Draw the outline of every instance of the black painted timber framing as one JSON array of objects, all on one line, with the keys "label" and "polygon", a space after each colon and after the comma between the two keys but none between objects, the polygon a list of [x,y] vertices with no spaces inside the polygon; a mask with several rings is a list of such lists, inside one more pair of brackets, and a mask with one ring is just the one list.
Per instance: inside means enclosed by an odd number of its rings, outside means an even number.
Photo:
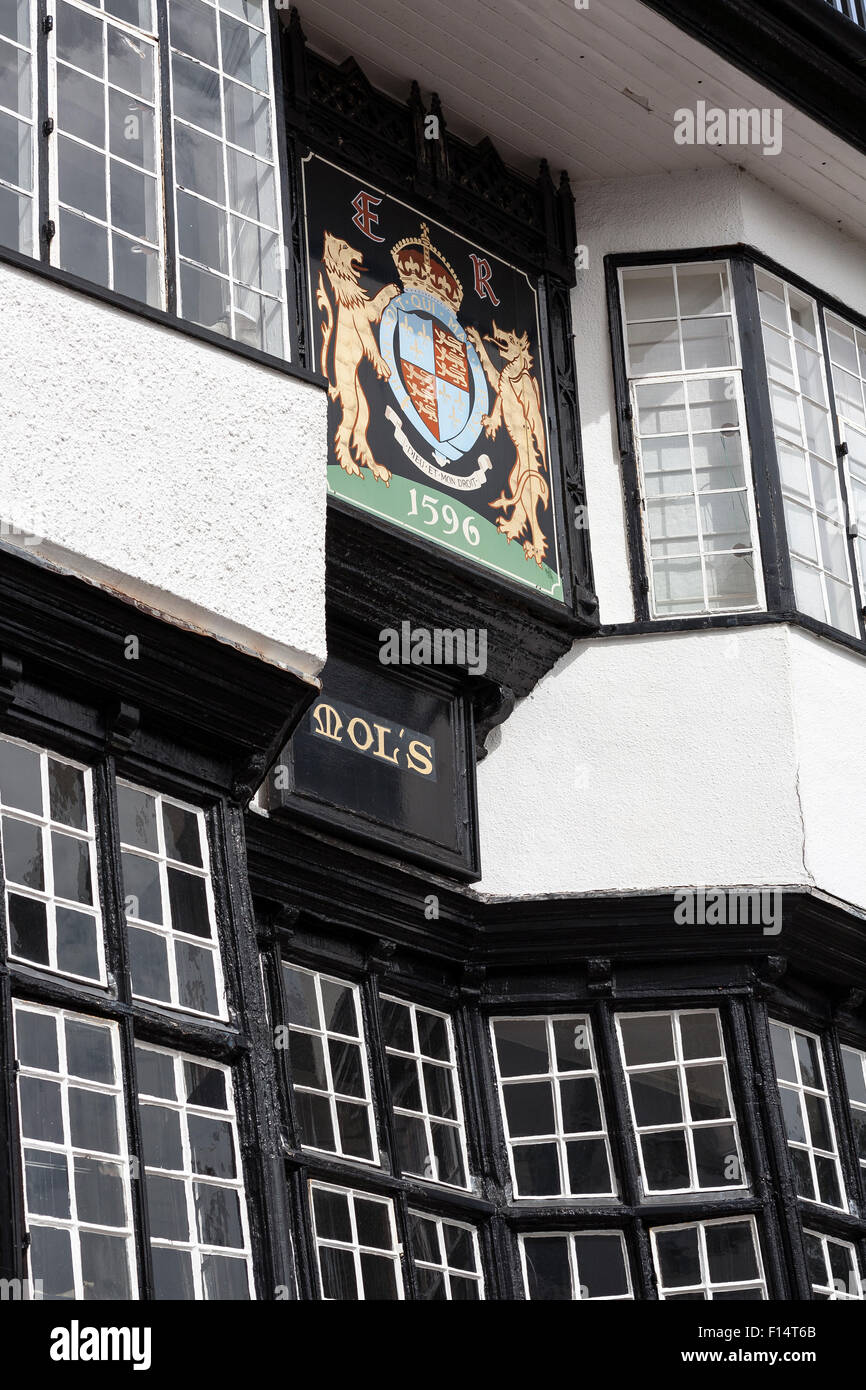
[{"label": "black painted timber framing", "polygon": [[[88,764],[93,770],[99,897],[106,940],[107,985],[85,984],[8,958],[5,905],[0,906],[0,1068],[2,1072],[0,1103],[0,1277],[24,1278],[25,1234],[11,1011],[11,996],[98,1016],[119,1026],[127,1122],[132,1153],[141,1153],[132,1069],[134,1037],[230,1063],[234,1069],[239,1135],[247,1187],[258,1297],[269,1297],[274,1286],[291,1278],[283,1242],[272,1236],[274,1219],[282,1220],[284,1193],[276,1168],[279,1145],[273,1083],[273,1047],[261,1006],[261,981],[246,868],[243,811],[264,773],[316,692],[315,684],[209,637],[172,624],[137,605],[5,545],[0,550],[0,731]],[[203,1019],[131,998],[114,781],[117,775],[201,806],[205,812],[214,892],[217,935],[224,968],[229,1021]],[[138,1283],[144,1298],[153,1292],[146,1212],[139,1179],[133,1177]]]},{"label": "black painted timber framing", "polygon": [[[130,1152],[142,1152],[133,1086],[135,1038],[221,1061],[233,1070],[258,1299],[318,1298],[308,1182],[316,1178],[393,1199],[400,1236],[408,1252],[410,1210],[472,1223],[478,1231],[488,1299],[522,1298],[519,1235],[566,1229],[620,1230],[627,1243],[637,1299],[656,1299],[648,1230],[655,1224],[753,1214],[759,1223],[771,1299],[809,1297],[802,1224],[866,1250],[866,1199],[841,1081],[840,1044],[866,1049],[866,916],[795,885],[781,885],[781,928],[678,926],[673,893],[494,900],[469,890],[450,874],[377,854],[345,834],[245,809],[253,770],[269,757],[311,697],[308,684],[222,644],[166,623],[107,592],[4,549],[0,554],[0,731],[86,762],[94,769],[100,895],[110,975],[106,986],[75,983],[49,971],[7,959],[5,922],[0,924],[0,1278],[24,1277],[26,1250],[11,1014],[12,996],[112,1020],[120,1030]],[[135,1000],[130,988],[114,784],[115,773],[204,807],[230,1016],[223,1023]],[[749,1190],[643,1197],[614,1029],[616,1011],[702,1007],[720,1010],[750,1184]],[[618,1199],[517,1201],[512,1194],[493,1066],[489,1016],[585,1013],[593,1025],[619,1192]],[[305,1150],[299,1143],[288,1058],[272,1031],[285,1021],[280,962],[312,967],[359,985],[369,1049],[380,1166]],[[454,1020],[473,1184],[465,1191],[417,1180],[399,1170],[379,1017],[380,991],[446,1011]],[[816,1208],[796,1199],[770,1060],[768,1015],[824,1034],[832,1105],[850,1210]],[[153,1297],[145,1195],[133,1180],[138,1276],[143,1299]],[[403,1261],[408,1298],[418,1294],[409,1257]],[[128,636],[139,637],[139,660],[126,660]]]},{"label": "black painted timber framing", "polygon": [[[480,1234],[488,1298],[512,1300],[524,1296],[517,1238],[521,1233],[586,1229],[624,1232],[638,1299],[658,1298],[649,1245],[650,1226],[752,1214],[759,1226],[770,1300],[811,1298],[802,1226],[855,1244],[862,1267],[866,1252],[866,1193],[856,1156],[840,1066],[839,1045],[866,1048],[866,973],[866,917],[795,885],[778,887],[782,910],[779,934],[764,935],[761,926],[677,926],[674,894],[490,900],[406,865],[374,864],[361,851],[310,830],[291,830],[252,814],[248,819],[249,866],[273,1018],[285,1019],[278,978],[283,960],[353,981],[361,990],[373,1069],[376,1131],[383,1158],[379,1169],[311,1152],[299,1144],[287,1057],[280,1059],[286,1177],[293,1196],[300,1298],[319,1297],[309,1213],[308,1182],[319,1179],[392,1198],[404,1243],[408,1209],[474,1223]],[[626,1090],[615,1046],[615,1012],[703,1007],[719,1009],[750,1184],[747,1191],[643,1197]],[[514,1200],[506,1160],[488,1017],[543,1014],[588,1014],[594,1031],[620,1198]],[[378,1018],[380,991],[452,1015],[467,1116],[470,1167],[477,1180],[469,1192],[450,1190],[401,1175],[396,1160]],[[768,1028],[769,1017],[824,1035],[830,1095],[849,1210],[837,1211],[797,1199],[774,1075]],[[431,892],[438,899],[439,919],[430,923],[423,910]],[[413,1296],[411,1269],[406,1269],[408,1296]]]}]

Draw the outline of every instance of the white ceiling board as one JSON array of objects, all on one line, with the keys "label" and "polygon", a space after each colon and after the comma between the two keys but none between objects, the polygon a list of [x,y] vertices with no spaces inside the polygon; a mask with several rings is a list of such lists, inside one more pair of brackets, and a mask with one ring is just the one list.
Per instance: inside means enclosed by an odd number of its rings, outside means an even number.
[{"label": "white ceiling board", "polygon": [[[299,0],[302,26],[311,45],[336,62],[353,55],[375,85],[404,100],[413,77],[425,94],[438,90],[450,130],[473,142],[489,134],[505,161],[533,175],[542,156],[549,160],[553,173],[565,167],[575,183],[735,165],[854,236],[866,237],[866,158],[818,124],[636,0],[606,0],[578,11],[570,0],[427,0],[423,7],[403,0]],[[783,148],[778,156],[765,156],[755,147],[679,146],[673,142],[673,112],[702,98],[711,106],[781,107],[783,111]]]}]

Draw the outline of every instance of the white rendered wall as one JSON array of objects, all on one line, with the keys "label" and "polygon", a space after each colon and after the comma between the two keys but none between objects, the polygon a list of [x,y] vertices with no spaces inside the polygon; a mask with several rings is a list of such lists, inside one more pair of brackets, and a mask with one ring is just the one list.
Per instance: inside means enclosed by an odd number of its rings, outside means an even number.
[{"label": "white rendered wall", "polygon": [[501,731],[501,742],[479,766],[483,890],[497,894],[643,891],[683,885],[748,885],[808,882],[803,860],[803,830],[798,801],[789,643],[785,625],[724,631],[613,637],[580,642],[517,708]]},{"label": "white rendered wall", "polygon": [[793,629],[790,636],[796,741],[799,770],[799,793],[806,831],[805,862],[812,879],[823,890],[845,901],[866,907],[866,659],[799,630]]},{"label": "white rendered wall", "polygon": [[[484,891],[495,895],[651,891],[672,887],[807,884],[866,909],[866,659],[794,628],[778,624],[723,631],[612,637],[578,643],[490,740],[490,755],[478,766]],[[634,619],[615,419],[603,258],[608,254],[745,243],[756,248],[861,312],[866,312],[866,250],[737,169],[711,173],[605,183],[577,190],[578,240],[588,248],[588,268],[579,272],[573,307],[590,535],[602,624],[628,623]]]},{"label": "white rendered wall", "polygon": [[0,372],[3,388],[0,508],[4,541],[19,545],[28,534],[45,539],[27,543],[29,551],[147,604],[168,619],[190,625],[307,675],[315,674],[325,658],[324,581],[326,398],[324,391],[172,330],[67,290],[27,272],[0,265],[3,326]]}]

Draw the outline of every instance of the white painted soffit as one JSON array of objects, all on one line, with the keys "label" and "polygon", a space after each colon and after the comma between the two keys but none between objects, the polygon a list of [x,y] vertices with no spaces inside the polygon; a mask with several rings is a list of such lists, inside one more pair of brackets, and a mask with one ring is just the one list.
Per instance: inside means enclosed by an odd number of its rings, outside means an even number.
[{"label": "white painted soffit", "polygon": [[[296,0],[309,45],[336,62],[353,55],[375,86],[404,101],[414,77],[425,95],[438,90],[450,130],[473,142],[489,134],[506,163],[534,175],[543,156],[554,173],[566,168],[575,183],[739,165],[784,196],[813,211],[849,236],[866,237],[866,158],[838,137],[636,0],[588,0],[587,8],[578,10],[570,0],[374,0]],[[777,156],[765,156],[756,148],[675,145],[673,113],[700,100],[719,107],[782,108],[783,148]]]}]

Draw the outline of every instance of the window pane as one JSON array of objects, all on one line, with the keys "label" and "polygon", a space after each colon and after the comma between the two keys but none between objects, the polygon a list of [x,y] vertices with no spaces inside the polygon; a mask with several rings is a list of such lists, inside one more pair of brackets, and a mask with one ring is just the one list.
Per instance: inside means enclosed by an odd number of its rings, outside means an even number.
[{"label": "window pane", "polygon": [[[23,1005],[13,1001],[27,1224],[30,1237],[30,1277],[43,1281],[43,1298],[128,1299],[136,1297],[129,1166],[116,1024],[41,1005]],[[51,1069],[52,1080],[33,1074],[36,1069]],[[113,1229],[111,1234],[87,1229],[96,1225]],[[52,1144],[52,1148],[40,1147],[39,1140]]]},{"label": "window pane", "polygon": [[218,11],[198,0],[178,0],[171,13],[174,155],[177,181],[176,210],[179,233],[180,313],[203,326],[273,355],[285,355],[285,281],[276,182],[277,178],[268,44],[262,9],[237,2]]},{"label": "window pane", "polygon": [[[496,1054],[503,1125],[510,1156],[515,1197],[613,1194],[614,1185],[592,1044],[592,1031],[586,1014],[563,1018],[525,1019],[492,1019],[491,1024]],[[529,1138],[551,1142],[524,1143]],[[524,1067],[524,1079],[516,1079]]]},{"label": "window pane", "polygon": [[[10,951],[14,956],[65,974],[96,981],[104,980],[101,918],[94,898],[95,838],[90,806],[89,771],[35,749],[0,739],[0,793],[3,803],[31,813],[30,821],[8,813],[2,816],[2,841]],[[24,891],[10,891],[14,885]]]},{"label": "window pane", "polygon": [[[58,137],[54,152],[57,160],[58,234],[51,246],[52,260],[77,275],[160,307],[164,299],[161,186],[155,164],[158,142],[156,48],[153,39],[138,36],[114,23],[111,7],[89,14],[61,0],[58,11],[56,68]],[[124,19],[139,12],[138,0],[118,0],[114,7]]]},{"label": "window pane", "polygon": [[289,1030],[289,1059],[301,1142],[305,1146],[371,1162],[377,1159],[365,1041],[361,1035],[358,987],[285,964],[283,968],[285,1017]]},{"label": "window pane", "polygon": [[716,1010],[691,1010],[667,1014],[619,1015],[617,1020],[622,1058],[626,1071],[632,1115],[642,1160],[646,1194],[657,1192],[713,1190],[747,1186],[736,1123],[712,1124],[716,1120],[732,1120],[729,1079],[718,1014]]},{"label": "window pane", "polygon": [[[132,925],[128,927],[134,993],[140,997],[159,1000],[209,1016],[226,1017],[221,966],[216,934],[203,813],[165,797],[122,783],[117,783],[126,918],[151,924],[147,933]],[[203,939],[201,945],[176,937],[177,932]]]},{"label": "window pane", "polygon": [[[797,606],[804,613],[850,634],[858,633],[846,532],[818,331],[816,306],[811,300],[772,277],[758,276],[765,350],[771,377],[786,384],[772,387],[771,392],[789,545],[795,559],[792,564]],[[806,450],[813,455],[808,469],[803,469]],[[832,359],[838,337],[829,339]]]},{"label": "window pane", "polygon": [[403,1292],[392,1202],[387,1199],[375,1199],[362,1193],[316,1182],[310,1184],[313,1230],[318,1260],[321,1297],[327,1300],[402,1300]]},{"label": "window pane", "polygon": [[[139,1105],[154,1270],[159,1297],[248,1299],[251,1295],[249,1240],[242,1175],[240,1171],[232,1079],[229,1068],[164,1049],[138,1043],[136,1053],[140,1100]],[[166,1097],[159,1105],[142,1097],[155,1092]],[[174,1243],[171,1250],[162,1243],[167,1240]]]},{"label": "window pane", "polygon": [[764,1299],[766,1295],[754,1218],[697,1222],[686,1225],[656,1228],[651,1233],[655,1270],[661,1299],[685,1297],[681,1290],[691,1290],[689,1297],[708,1299]]},{"label": "window pane", "polygon": [[770,1029],[776,1066],[780,1105],[789,1145],[793,1172],[799,1196],[838,1209],[847,1210],[842,1185],[834,1130],[823,1067],[820,1040],[813,1035],[779,1022],[771,1022]]}]

